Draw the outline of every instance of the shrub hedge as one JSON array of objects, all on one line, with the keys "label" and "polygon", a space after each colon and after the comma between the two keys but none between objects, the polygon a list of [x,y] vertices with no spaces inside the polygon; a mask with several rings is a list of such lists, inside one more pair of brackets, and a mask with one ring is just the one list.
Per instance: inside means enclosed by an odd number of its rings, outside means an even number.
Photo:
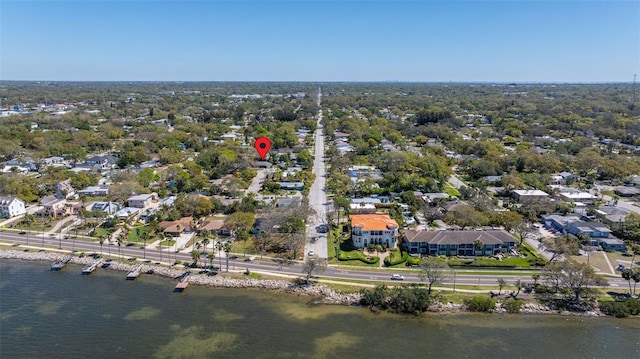
[{"label": "shrub hedge", "polygon": [[640,300],[635,298],[627,298],[622,300],[602,302],[599,305],[600,309],[604,314],[617,317],[618,318],[625,318],[631,315],[636,315],[640,314]]},{"label": "shrub hedge", "polygon": [[389,251],[389,256],[387,256],[384,260],[384,264],[388,267],[396,265],[403,263],[407,261],[409,257],[408,253],[407,253],[396,248]]},{"label": "shrub hedge", "polygon": [[492,311],[495,307],[495,300],[491,298],[487,297],[479,297],[477,296],[470,299],[467,299],[464,301],[470,311],[475,312],[488,312]]}]

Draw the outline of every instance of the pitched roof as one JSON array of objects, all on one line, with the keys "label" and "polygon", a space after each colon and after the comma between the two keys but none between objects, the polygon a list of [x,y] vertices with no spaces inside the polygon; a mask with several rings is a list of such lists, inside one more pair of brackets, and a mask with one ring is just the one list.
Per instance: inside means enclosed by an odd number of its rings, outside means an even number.
[{"label": "pitched roof", "polygon": [[159,223],[159,226],[164,229],[164,232],[182,232],[185,228],[190,227],[192,220],[193,222],[193,217],[184,217],[180,219],[175,221],[164,221]]},{"label": "pitched roof", "polygon": [[222,220],[210,220],[205,223],[199,230],[203,230],[216,231],[222,229],[224,225],[224,221]]},{"label": "pitched roof", "polygon": [[385,214],[354,214],[350,216],[352,227],[361,227],[363,231],[380,230],[388,230],[392,227],[398,228],[398,223],[387,215]]},{"label": "pitched roof", "polygon": [[507,242],[515,242],[515,238],[507,232],[503,230],[486,230],[482,231],[468,230],[424,231],[408,230],[404,232],[405,239],[411,243],[420,243],[426,242],[430,244],[444,245],[451,244],[455,245],[464,244],[472,244],[479,239],[485,244],[501,244]]}]

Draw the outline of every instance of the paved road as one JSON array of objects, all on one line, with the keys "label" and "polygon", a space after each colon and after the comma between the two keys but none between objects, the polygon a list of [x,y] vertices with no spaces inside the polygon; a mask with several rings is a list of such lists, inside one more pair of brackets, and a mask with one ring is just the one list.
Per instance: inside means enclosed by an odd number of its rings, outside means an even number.
[{"label": "paved road", "polygon": [[[305,258],[311,249],[314,251],[319,258],[328,258],[326,234],[317,233],[317,228],[322,224],[326,224],[327,203],[326,182],[325,162],[324,141],[324,136],[322,123],[322,117],[321,98],[323,93],[319,90],[317,103],[319,108],[317,119],[317,128],[315,134],[315,144],[313,152],[314,156],[313,172],[316,177],[312,185],[308,196],[310,205],[312,209],[312,215],[307,224],[307,239],[305,247]],[[311,238],[319,238],[318,240],[312,242]]]},{"label": "paved road", "polygon": [[[171,251],[161,251],[154,248],[143,249],[135,246],[122,246],[119,253],[118,245],[105,243],[102,250],[98,242],[90,242],[82,240],[67,239],[31,234],[29,242],[30,246],[39,247],[43,244],[50,249],[56,249],[60,247],[64,250],[73,250],[86,253],[102,253],[116,258],[120,252],[123,258],[146,258],[153,262],[172,263],[176,260],[191,262],[190,254]],[[399,269],[394,270],[369,268],[363,269],[354,269],[342,267],[329,267],[324,273],[314,275],[322,278],[378,282],[391,282],[391,273],[403,273],[406,283],[420,283],[420,279],[415,271]],[[255,260],[251,261],[236,254],[232,254],[229,264],[231,271],[241,272],[248,268],[252,271],[272,272],[298,276],[302,275],[302,263],[295,261],[284,264],[281,269],[278,262]],[[468,273],[461,270],[443,284],[486,286],[497,287],[497,277],[504,278],[510,285],[519,279],[524,282],[528,283],[532,282],[530,271],[526,274],[519,274],[516,270],[514,275],[504,275]],[[0,242],[6,243],[10,245],[26,245],[27,240],[26,236],[8,232],[0,232]],[[628,283],[620,277],[609,277],[609,287],[627,288]],[[222,261],[222,270],[226,269],[224,257]],[[220,262],[217,253],[214,265]],[[203,256],[201,261],[206,261]]]}]

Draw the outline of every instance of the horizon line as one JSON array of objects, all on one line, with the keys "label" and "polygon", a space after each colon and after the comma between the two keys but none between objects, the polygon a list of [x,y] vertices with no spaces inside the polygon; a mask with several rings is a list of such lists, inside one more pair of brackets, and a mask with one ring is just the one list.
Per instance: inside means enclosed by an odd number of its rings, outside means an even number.
[{"label": "horizon line", "polygon": [[596,84],[634,84],[636,81],[616,81],[612,80],[604,81],[517,81],[472,81],[432,81],[384,80],[10,80],[0,79],[0,83],[7,82],[46,83],[351,83],[404,84],[508,84],[579,84],[583,85]]}]

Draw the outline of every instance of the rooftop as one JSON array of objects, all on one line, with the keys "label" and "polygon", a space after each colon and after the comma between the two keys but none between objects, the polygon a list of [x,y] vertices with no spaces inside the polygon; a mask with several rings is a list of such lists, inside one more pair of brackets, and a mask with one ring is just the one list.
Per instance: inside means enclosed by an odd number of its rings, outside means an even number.
[{"label": "rooftop", "polygon": [[354,214],[350,216],[352,227],[360,227],[363,231],[380,230],[388,230],[394,228],[398,228],[398,223],[387,215],[385,214]]}]

